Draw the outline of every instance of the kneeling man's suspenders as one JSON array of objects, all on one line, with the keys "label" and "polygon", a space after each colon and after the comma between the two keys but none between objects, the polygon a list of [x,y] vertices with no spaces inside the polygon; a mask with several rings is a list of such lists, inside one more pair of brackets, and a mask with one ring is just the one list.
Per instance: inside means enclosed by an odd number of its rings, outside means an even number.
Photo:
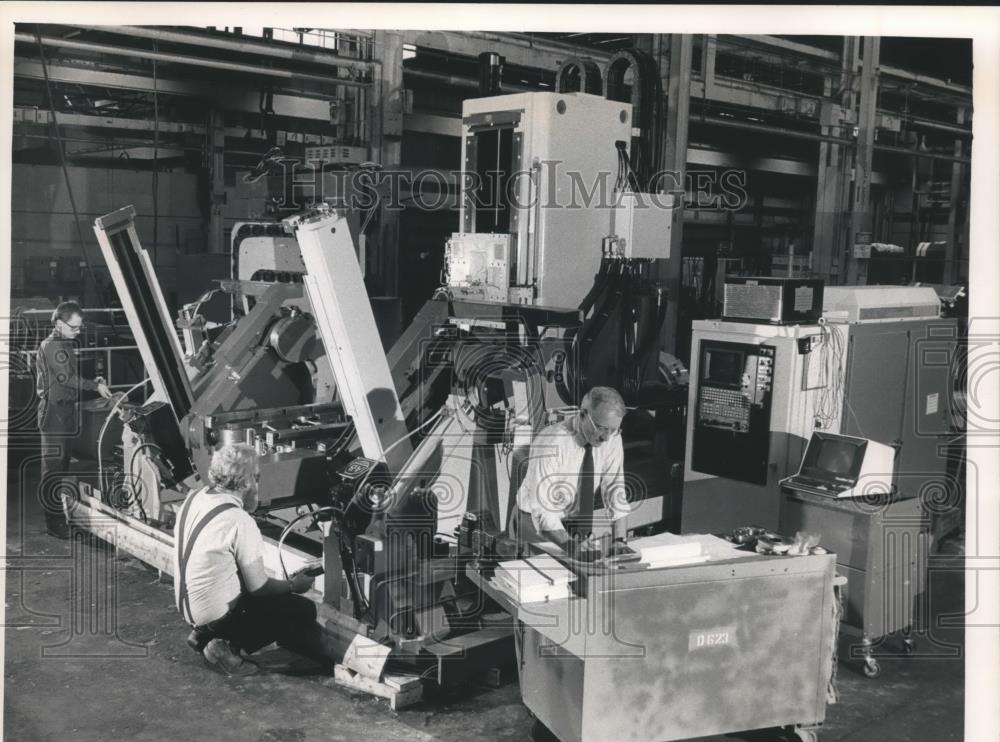
[{"label": "kneeling man's suspenders", "polygon": [[186,568],[196,540],[206,525],[219,514],[229,509],[239,507],[231,502],[218,505],[205,515],[195,527],[189,539],[185,539],[184,535],[188,512],[195,495],[191,495],[183,506],[175,530],[179,557],[178,574],[175,578],[179,580],[178,609],[184,618],[190,625],[194,626],[186,582]]}]

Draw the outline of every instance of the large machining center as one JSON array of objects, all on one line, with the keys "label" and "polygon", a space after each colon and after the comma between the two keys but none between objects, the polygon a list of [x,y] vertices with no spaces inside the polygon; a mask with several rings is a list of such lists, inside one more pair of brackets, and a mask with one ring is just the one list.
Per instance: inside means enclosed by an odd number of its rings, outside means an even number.
[{"label": "large machining center", "polygon": [[[136,338],[154,392],[138,402],[119,401],[126,421],[121,459],[104,463],[105,474],[91,493],[138,521],[137,532],[170,531],[173,514],[188,492],[205,481],[212,450],[223,442],[247,442],[260,453],[260,507],[255,514],[274,547],[267,565],[280,574],[307,560],[322,558],[326,575],[317,592],[329,653],[339,661],[350,648],[357,659],[359,642],[368,648],[364,665],[377,680],[387,662],[411,666],[442,684],[456,682],[476,669],[489,670],[511,656],[509,621],[493,622],[500,613],[461,574],[454,532],[468,505],[466,484],[451,482],[442,462],[455,460],[467,418],[458,399],[450,398],[409,432],[367,297],[348,220],[329,208],[317,208],[282,223],[297,245],[304,270],[297,281],[223,280],[219,286],[247,307],[247,312],[212,334],[189,313],[178,324],[194,338],[197,354],[183,353],[147,256],[136,238],[133,209],[129,207],[97,220],[95,230]],[[126,475],[117,480],[109,472],[117,466]]]},{"label": "large machining center", "polygon": [[[105,463],[96,486],[83,487],[79,507],[70,508],[70,518],[94,527],[93,512],[129,528],[115,528],[114,539],[148,539],[137,552],[169,572],[173,514],[191,489],[202,484],[213,448],[227,441],[247,442],[260,453],[260,507],[254,515],[265,534],[265,567],[279,574],[322,559],[325,576],[312,597],[318,602],[328,654],[361,680],[354,687],[396,697],[399,683],[454,685],[518,658],[525,703],[564,739],[596,739],[539,712],[550,706],[558,718],[576,703],[585,717],[611,725],[615,714],[603,717],[586,701],[609,682],[629,672],[631,684],[651,689],[665,666],[681,691],[727,683],[740,673],[731,695],[757,685],[758,657],[787,656],[797,672],[784,673],[787,698],[763,714],[758,703],[731,719],[725,703],[695,723],[677,713],[676,691],[655,688],[654,713],[640,720],[627,705],[618,711],[664,731],[663,717],[674,717],[670,739],[724,731],[735,720],[748,728],[786,723],[811,726],[823,720],[835,619],[831,555],[801,555],[781,572],[762,556],[732,553],[730,543],[712,557],[716,562],[634,566],[619,582],[612,566],[599,580],[578,579],[574,594],[550,603],[587,614],[611,605],[629,639],[650,648],[639,671],[592,644],[593,652],[541,657],[532,644],[549,621],[524,630],[537,614],[487,587],[497,563],[514,556],[504,535],[532,437],[543,426],[575,413],[582,393],[597,383],[621,388],[630,409],[623,426],[627,475],[642,436],[662,434],[662,412],[688,380],[661,352],[665,295],[660,274],[669,255],[669,210],[641,206],[643,195],[629,159],[629,106],[584,93],[534,93],[468,101],[464,109],[465,171],[528,170],[525,187],[559,198],[564,206],[468,199],[446,253],[444,284],[386,353],[364,288],[357,233],[347,215],[322,203],[280,222],[249,224],[235,237],[239,261],[216,289],[229,296],[232,314],[217,324],[205,322],[199,304],[184,307],[176,324],[169,317],[147,253],[138,245],[131,206],[97,220],[95,230],[132,328],[153,393],[139,398],[140,388],[117,403],[126,420],[120,453]],[[665,456],[649,457],[650,471],[639,471],[652,496],[633,506],[628,529],[663,525]],[[743,663],[707,661],[700,649],[709,636],[728,636],[729,623],[746,621],[754,657]],[[617,175],[610,201],[573,205],[574,176]],[[588,639],[573,620],[559,626],[577,634],[573,647],[586,650]],[[692,545],[652,535],[651,549]],[[733,620],[732,606],[748,600],[758,607]],[[809,632],[794,631],[791,644],[783,626],[810,624]],[[809,595],[787,614],[787,595]],[[386,680],[394,667],[411,680]]]},{"label": "large machining center", "polygon": [[[589,93],[540,92],[479,98],[463,102],[460,226],[446,244],[442,285],[434,298],[446,301],[453,321],[476,327],[485,340],[484,325],[503,316],[514,322],[493,323],[492,341],[541,359],[539,389],[543,411],[576,406],[588,388],[601,384],[619,389],[631,411],[622,427],[631,444],[626,473],[646,483],[644,498],[634,504],[629,527],[662,523],[670,482],[668,459],[680,460],[687,372],[677,360],[663,352],[667,303],[666,280],[674,195],[648,192],[634,170],[633,106]],[[538,414],[520,439],[523,446],[547,419]]]}]

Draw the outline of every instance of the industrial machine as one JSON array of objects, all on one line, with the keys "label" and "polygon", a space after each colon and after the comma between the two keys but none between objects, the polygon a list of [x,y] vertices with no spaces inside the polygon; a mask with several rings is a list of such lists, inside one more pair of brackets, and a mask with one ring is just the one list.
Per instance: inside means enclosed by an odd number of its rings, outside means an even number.
[{"label": "industrial machine", "polygon": [[[135,235],[134,211],[129,207],[97,220],[95,230],[136,338],[154,392],[139,404],[124,402],[127,472],[143,481],[135,493],[148,526],[169,530],[173,512],[191,489],[205,481],[212,450],[221,443],[239,441],[255,446],[260,456],[260,519],[283,525],[277,541],[277,568],[285,570],[287,558],[322,558],[326,565],[321,608],[331,655],[340,657],[361,640],[382,658],[373,671],[379,677],[387,661],[433,672],[442,685],[494,665],[509,654],[510,630],[484,621],[491,608],[457,574],[453,527],[466,511],[483,514],[477,500],[470,502],[468,475],[455,475],[473,427],[460,399],[440,405],[411,432],[407,426],[392,371],[381,346],[363,282],[350,223],[331,208],[317,208],[282,223],[298,250],[303,270],[295,281],[267,280],[256,269],[249,280],[225,279],[219,289],[234,294],[248,310],[214,337],[202,332],[193,320],[184,327],[196,337],[197,358],[183,353],[146,254]],[[100,480],[92,490],[108,501],[107,487]],[[455,637],[461,637],[462,652],[455,651]],[[140,519],[136,509],[129,507],[126,515]],[[440,493],[450,487],[450,500]]]},{"label": "industrial machine", "polygon": [[940,488],[947,461],[937,450],[949,428],[950,364],[957,344],[956,322],[938,316],[940,304],[933,289],[922,287],[825,287],[823,317],[814,324],[772,324],[761,314],[758,322],[707,320],[694,322],[683,496],[674,509],[675,528],[685,531],[724,532],[753,522],[771,530],[778,528],[779,481],[795,472],[814,431],[840,433],[868,439],[893,448],[897,455],[895,484],[902,492],[917,495],[929,488]]},{"label": "industrial machine", "polygon": [[847,577],[848,626],[859,626],[862,639],[859,649],[869,675],[879,672],[871,650],[889,635],[912,630],[929,548],[926,509],[941,508],[940,499],[956,502],[958,483],[948,476],[944,436],[949,432],[950,372],[958,337],[955,320],[940,317],[938,295],[930,288],[867,286],[859,287],[825,287],[823,316],[813,324],[771,324],[773,305],[761,303],[758,314],[735,321],[695,321],[683,496],[673,504],[674,531],[724,533],[752,523],[790,536],[799,530],[817,534],[837,555]]},{"label": "industrial machine", "polygon": [[[326,573],[316,595],[330,653],[376,683],[388,667],[402,668],[446,686],[511,659],[511,621],[468,578],[461,565],[503,556],[503,525],[509,520],[533,432],[570,411],[589,386],[608,382],[655,411],[668,402],[663,391],[683,392],[684,371],[658,352],[665,305],[660,272],[669,253],[670,209],[644,202],[628,158],[630,106],[590,95],[537,93],[471,101],[466,104],[465,168],[476,175],[490,176],[490,164],[527,173],[514,188],[490,189],[489,176],[467,199],[448,251],[447,283],[386,354],[365,289],[357,216],[321,202],[280,222],[242,222],[233,231],[233,267],[213,291],[230,297],[231,316],[207,323],[201,311],[208,297],[184,306],[176,323],[171,320],[149,258],[137,240],[131,206],[96,220],[95,231],[142,356],[152,393],[144,396],[141,385],[115,404],[125,421],[120,458],[106,463],[119,476],[86,483],[75,516],[86,525],[95,511],[129,525],[119,538],[146,538],[162,551],[177,508],[190,490],[204,482],[213,449],[235,440],[255,446],[260,458],[260,508],[256,515],[270,545],[264,562],[277,572],[321,557]],[[662,520],[662,498],[637,514],[630,528]],[[358,646],[378,660],[359,662]]]},{"label": "industrial machine", "polygon": [[862,660],[864,673],[873,679],[882,672],[873,648],[889,635],[900,634],[906,652],[914,651],[913,626],[915,609],[926,589],[926,561],[930,538],[920,499],[910,494],[902,497],[893,484],[895,450],[891,447],[858,437],[814,432],[797,473],[781,482],[781,533],[810,533],[821,537],[824,548],[836,554],[838,572],[847,580],[841,591],[843,607],[841,634],[860,638],[860,645],[849,647],[843,658]]},{"label": "industrial machine", "polygon": [[583,324],[559,329],[566,343],[566,362],[559,367],[559,393],[564,404],[576,404],[584,391],[594,385],[610,385],[622,390],[629,404],[656,406],[664,398],[664,381],[659,359],[660,333],[666,309],[665,276],[673,214],[672,195],[643,192],[628,157],[632,131],[631,106],[587,93],[529,93],[472,99],[463,104],[463,195],[460,207],[460,231],[453,234],[446,245],[443,294],[453,299],[581,310]]},{"label": "industrial machine", "polygon": [[774,531],[778,524],[778,498],[774,488],[779,477],[790,473],[801,459],[807,435],[811,433],[825,376],[818,370],[820,354],[803,353],[800,349],[820,348],[824,338],[833,334],[815,326],[756,324],[741,322],[695,321],[692,348],[683,493],[672,509],[671,528],[680,532],[724,532],[752,523]]},{"label": "industrial machine", "polygon": [[[627,466],[647,483],[649,496],[636,508],[635,525],[660,523],[667,489],[671,486],[667,457],[680,458],[663,441],[680,442],[687,377],[683,366],[661,352],[667,301],[665,280],[674,202],[670,193],[646,193],[633,168],[630,150],[633,139],[632,106],[587,93],[539,92],[472,99],[463,103],[462,195],[458,228],[446,244],[442,284],[435,297],[447,301],[452,323],[471,328],[477,341],[535,361],[514,363],[515,368],[530,369],[531,393],[543,401],[541,410],[578,405],[585,391],[598,384],[620,389],[628,405],[640,410],[625,425],[634,445]],[[534,413],[519,431],[514,458],[546,420]]]},{"label": "industrial machine", "polygon": [[603,240],[624,258],[668,258],[673,201],[668,194],[637,194],[638,188],[628,176],[628,146],[632,134],[631,106],[591,94],[542,92],[469,99],[463,103],[462,178],[465,186],[460,211],[460,230],[449,240],[446,264],[447,284],[463,291],[475,286],[489,288],[500,301],[569,308],[580,304],[581,288],[591,284],[601,264]]}]

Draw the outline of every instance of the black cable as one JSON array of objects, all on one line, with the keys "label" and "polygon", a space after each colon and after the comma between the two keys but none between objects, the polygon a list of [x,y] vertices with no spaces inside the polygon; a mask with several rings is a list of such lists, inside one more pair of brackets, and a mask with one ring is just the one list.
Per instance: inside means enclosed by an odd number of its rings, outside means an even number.
[{"label": "black cable", "polygon": [[579,389],[589,386],[588,382],[589,360],[593,344],[610,320],[613,313],[620,307],[625,288],[624,284],[623,261],[615,260],[609,275],[609,281],[599,298],[595,301],[594,312],[582,325],[576,338],[579,367],[568,364],[572,377],[573,388]]},{"label": "black cable", "polygon": [[86,249],[86,244],[80,224],[79,215],[68,172],[63,145],[56,114],[56,110],[41,37],[36,29],[35,34],[37,41],[50,112],[52,117],[53,131],[56,140],[59,159],[65,182],[68,196],[74,216],[74,222],[82,255],[96,294],[98,290],[98,284],[95,273]]},{"label": "black cable", "polygon": [[331,451],[328,455],[332,458],[338,456],[349,443],[355,432],[355,426],[353,420],[352,420],[338,438],[331,448]]}]

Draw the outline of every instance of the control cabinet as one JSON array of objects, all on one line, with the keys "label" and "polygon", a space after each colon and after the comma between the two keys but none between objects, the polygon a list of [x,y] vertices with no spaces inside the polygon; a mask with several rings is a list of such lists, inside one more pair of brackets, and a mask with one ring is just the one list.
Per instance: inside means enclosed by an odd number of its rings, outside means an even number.
[{"label": "control cabinet", "polygon": [[[701,344],[697,395],[696,420],[693,439],[692,470],[757,484],[766,484],[770,439],[770,422],[775,346],[705,340]],[[722,446],[728,450],[728,456],[722,457],[715,454]]]},{"label": "control cabinet", "polygon": [[933,288],[883,287],[831,287],[824,293],[824,324],[785,325],[713,320],[694,321],[683,493],[673,503],[670,526],[674,531],[720,533],[739,526],[756,525],[773,530],[779,529],[780,480],[796,472],[808,442],[815,432],[836,433],[870,440],[895,450],[894,486],[900,498],[939,498],[943,503],[932,503],[932,517],[960,500],[960,482],[947,474],[947,458],[941,449],[951,426],[951,382],[955,369],[954,355],[958,334],[954,319],[929,318],[937,298]]},{"label": "control cabinet", "polygon": [[681,532],[721,533],[743,525],[757,525],[773,530],[778,528],[779,504],[778,481],[796,470],[813,429],[815,401],[822,390],[822,374],[818,368],[823,330],[817,325],[784,325],[704,320],[694,322],[693,333],[683,491],[670,508],[670,529]]}]

